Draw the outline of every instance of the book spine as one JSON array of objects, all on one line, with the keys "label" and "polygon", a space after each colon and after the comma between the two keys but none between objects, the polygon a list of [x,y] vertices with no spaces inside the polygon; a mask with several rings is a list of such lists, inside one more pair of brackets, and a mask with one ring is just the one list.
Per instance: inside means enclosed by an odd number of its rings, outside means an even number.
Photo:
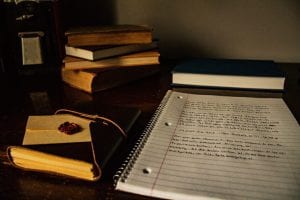
[{"label": "book spine", "polygon": [[152,130],[165,107],[170,97],[172,91],[168,91],[153,115],[151,119],[147,125],[144,131],[141,135],[137,140],[135,144],[123,162],[120,167],[115,174],[113,178],[114,182],[114,187],[116,188],[118,181],[125,182],[135,162],[142,150],[147,141],[147,140],[150,135]]}]

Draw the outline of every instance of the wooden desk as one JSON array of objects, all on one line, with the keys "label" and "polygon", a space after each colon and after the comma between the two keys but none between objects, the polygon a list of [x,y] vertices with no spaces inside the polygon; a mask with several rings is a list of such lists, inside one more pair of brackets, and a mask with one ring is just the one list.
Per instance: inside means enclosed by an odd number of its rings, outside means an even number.
[{"label": "wooden desk", "polygon": [[[170,86],[171,80],[170,67],[166,67],[162,72],[153,76],[113,89],[101,92],[94,95],[90,95],[67,86],[61,83],[58,77],[43,78],[40,80],[27,80],[25,85],[20,85],[13,88],[14,93],[10,93],[2,106],[6,109],[1,112],[0,137],[0,144],[7,144],[16,142],[21,139],[25,126],[28,115],[43,114],[53,113],[57,109],[74,105],[83,102],[92,102],[104,107],[111,105],[140,108],[142,113],[133,128],[131,134],[138,136],[142,131],[167,90],[172,88]],[[123,149],[121,155],[110,163],[105,172],[103,179],[97,183],[92,183],[70,179],[59,178],[47,175],[43,175],[36,173],[26,172],[0,165],[0,199],[93,199],[141,199],[141,196],[132,195],[114,191],[112,185],[112,176],[126,154],[126,149]],[[290,65],[286,64],[281,66],[287,73],[288,77],[286,83],[286,91],[282,96],[300,123],[300,103],[299,99],[300,89],[300,65]],[[135,137],[132,137],[127,144],[128,148],[134,143]]]}]

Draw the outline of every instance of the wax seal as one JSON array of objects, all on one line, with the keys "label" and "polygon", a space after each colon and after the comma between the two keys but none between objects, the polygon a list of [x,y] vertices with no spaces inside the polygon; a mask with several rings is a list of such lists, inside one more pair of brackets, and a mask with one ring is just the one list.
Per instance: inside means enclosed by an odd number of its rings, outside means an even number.
[{"label": "wax seal", "polygon": [[68,121],[63,123],[58,127],[58,130],[66,134],[70,135],[80,132],[82,130],[81,126],[75,123],[69,122]]}]

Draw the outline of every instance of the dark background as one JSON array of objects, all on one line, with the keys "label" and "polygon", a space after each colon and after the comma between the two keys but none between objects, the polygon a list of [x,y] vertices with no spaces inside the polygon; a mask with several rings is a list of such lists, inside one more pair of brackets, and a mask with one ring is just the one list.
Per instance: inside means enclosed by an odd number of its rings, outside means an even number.
[{"label": "dark background", "polygon": [[[43,0],[37,4],[31,1],[32,9],[24,1],[16,5],[14,0],[2,0],[0,5],[0,89],[5,94],[1,101],[5,101],[6,96],[14,96],[14,88],[33,79],[31,75],[41,74],[45,77],[38,79],[36,83],[42,81],[47,82],[48,75],[59,72],[61,61],[64,56],[64,31],[73,26],[127,24],[144,24],[153,27],[153,36],[159,40],[159,49],[162,60],[184,59],[192,57],[273,60],[277,62],[300,63],[300,1],[296,0],[229,0],[225,1],[211,0],[175,0],[171,1],[157,0],[86,0],[82,1],[62,0]],[[22,66],[20,39],[17,33],[23,31],[42,31],[46,34],[42,41],[44,64],[40,65]],[[31,11],[37,16],[29,20],[19,21],[15,19],[23,14]]]},{"label": "dark background", "polygon": [[[278,62],[299,63],[300,59],[300,11],[300,2],[296,0],[230,0],[226,1],[210,0],[174,0],[170,2],[162,0],[86,0],[82,1],[62,0],[41,0],[37,10],[41,12],[38,16],[39,20],[34,22],[29,26],[25,22],[18,23],[15,19],[20,13],[20,6],[16,6],[13,0],[5,0],[0,2],[1,16],[1,69],[6,68],[11,69],[10,62],[20,62],[19,38],[15,34],[19,31],[41,29],[52,34],[48,37],[49,43],[44,47],[46,56],[50,57],[47,62],[51,62],[56,55],[57,45],[54,41],[57,36],[61,41],[63,32],[70,27],[88,25],[133,24],[145,24],[154,28],[154,37],[160,39],[160,50],[162,57],[173,59],[175,58],[198,57],[274,60]],[[15,48],[11,53],[7,52],[13,45]],[[61,58],[62,53],[58,52]]]}]

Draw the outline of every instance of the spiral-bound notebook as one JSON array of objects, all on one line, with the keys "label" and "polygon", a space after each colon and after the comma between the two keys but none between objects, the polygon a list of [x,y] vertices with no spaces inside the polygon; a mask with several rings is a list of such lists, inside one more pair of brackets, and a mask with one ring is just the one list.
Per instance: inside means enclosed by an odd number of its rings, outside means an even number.
[{"label": "spiral-bound notebook", "polygon": [[300,131],[298,123],[281,98],[267,98],[237,97],[206,95],[200,95],[168,91],[152,120],[128,159],[116,175],[116,189],[122,191],[153,197],[172,199],[295,199],[300,199]]}]

